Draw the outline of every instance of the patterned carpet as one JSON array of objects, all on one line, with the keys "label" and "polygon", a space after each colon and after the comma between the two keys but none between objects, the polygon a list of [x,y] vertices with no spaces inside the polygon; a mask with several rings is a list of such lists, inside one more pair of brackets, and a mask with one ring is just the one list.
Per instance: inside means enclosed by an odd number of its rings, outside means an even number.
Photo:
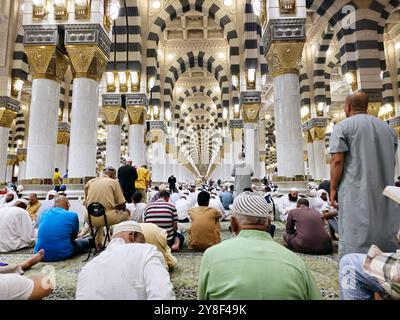
[{"label": "patterned carpet", "polygon": [[[82,261],[86,259],[86,254],[69,260],[55,263],[40,263],[26,273],[27,276],[40,273],[48,274],[54,270],[56,275],[56,289],[48,299],[52,300],[57,299],[74,299],[77,276],[84,264]],[[198,252],[188,252],[185,245],[183,251],[175,255],[178,261],[178,265],[175,270],[171,273],[171,279],[177,299],[187,300],[188,299],[196,299],[197,295],[197,283],[202,253]],[[338,285],[337,252],[332,255],[316,256],[299,254],[312,273],[320,290],[324,298],[328,300],[338,299]],[[10,263],[19,263],[29,258],[33,252],[32,248],[6,254],[0,254],[0,261]],[[278,242],[282,244],[282,235],[284,224],[275,221],[277,228],[274,239]],[[221,223],[222,233],[222,239],[229,239],[231,235],[228,229],[229,224],[226,222]],[[188,223],[183,225],[187,227]]]}]

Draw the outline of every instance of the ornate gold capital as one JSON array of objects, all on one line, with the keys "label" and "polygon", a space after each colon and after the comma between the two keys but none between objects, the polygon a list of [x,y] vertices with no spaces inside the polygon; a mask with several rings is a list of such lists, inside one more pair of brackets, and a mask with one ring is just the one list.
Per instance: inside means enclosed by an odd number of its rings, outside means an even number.
[{"label": "ornate gold capital", "polygon": [[17,156],[18,162],[22,162],[26,161],[27,151],[26,149],[21,150],[20,148],[17,152]]},{"label": "ornate gold capital", "polygon": [[150,142],[155,143],[164,143],[165,141],[165,135],[163,130],[159,129],[152,129],[151,131],[152,141]]},{"label": "ornate gold capital", "polygon": [[320,141],[325,140],[326,131],[326,127],[314,127],[309,130],[309,133],[311,137],[312,141]]},{"label": "ornate gold capital", "polygon": [[7,166],[13,166],[15,165],[17,160],[17,156],[15,155],[8,155],[7,158]]},{"label": "ornate gold capital", "polygon": [[66,47],[69,57],[71,61],[72,71],[74,78],[87,78],[95,80],[99,82],[101,79],[107,65],[108,59],[97,45],[67,45]]},{"label": "ornate gold capital", "polygon": [[246,123],[254,123],[258,122],[260,107],[262,106],[259,104],[243,104],[242,107],[243,117],[243,121]]},{"label": "ornate gold capital", "polygon": [[240,141],[242,138],[242,129],[234,128],[236,129],[231,129],[232,135],[232,140],[235,142]]},{"label": "ornate gold capital", "polygon": [[267,54],[267,60],[270,72],[273,78],[283,74],[290,73],[299,74],[299,66],[301,59],[304,43],[303,41],[273,41],[271,45]]},{"label": "ornate gold capital", "polygon": [[372,102],[368,103],[368,114],[372,115],[376,117],[378,117],[380,108],[381,108],[382,104],[381,102]]},{"label": "ornate gold capital", "polygon": [[144,106],[127,106],[127,111],[129,119],[130,125],[136,124],[140,124],[142,125],[144,124],[144,120],[145,110],[146,110]]},{"label": "ornate gold capital", "polygon": [[70,136],[70,132],[69,131],[65,131],[59,130],[57,136],[57,144],[59,144],[68,145]]},{"label": "ornate gold capital", "polygon": [[12,123],[16,117],[17,116],[17,112],[13,110],[2,108],[0,108],[0,127],[3,127],[10,128]]},{"label": "ornate gold capital", "polygon": [[123,121],[124,114],[123,109],[118,106],[103,106],[103,112],[105,116],[106,124],[109,125],[121,125]]},{"label": "ornate gold capital", "polygon": [[25,51],[28,57],[29,63],[32,73],[33,79],[47,78],[48,79],[60,81],[64,81],[64,76],[69,64],[68,58],[57,49],[55,45],[41,46],[26,46]]}]

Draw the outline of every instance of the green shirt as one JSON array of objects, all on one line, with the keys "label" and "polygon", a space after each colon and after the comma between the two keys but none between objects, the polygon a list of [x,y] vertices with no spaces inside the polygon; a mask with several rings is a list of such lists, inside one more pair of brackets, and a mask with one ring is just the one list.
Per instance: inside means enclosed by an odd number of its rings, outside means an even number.
[{"label": "green shirt", "polygon": [[273,299],[280,300],[317,300],[322,299],[320,291],[316,286],[313,278],[300,257],[274,241],[267,232],[252,230],[242,230],[237,237],[225,241],[206,250],[201,263],[199,280],[198,299],[203,300],[244,300],[248,299],[261,300]]}]

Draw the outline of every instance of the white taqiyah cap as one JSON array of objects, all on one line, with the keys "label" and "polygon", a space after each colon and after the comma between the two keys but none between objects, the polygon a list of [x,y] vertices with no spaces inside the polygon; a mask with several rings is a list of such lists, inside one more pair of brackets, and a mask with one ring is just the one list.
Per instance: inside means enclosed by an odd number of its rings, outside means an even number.
[{"label": "white taqiyah cap", "polygon": [[290,192],[298,192],[298,189],[294,187],[290,189]]},{"label": "white taqiyah cap", "polygon": [[121,232],[138,232],[143,234],[142,228],[141,228],[140,224],[134,221],[124,221],[114,226],[113,234],[115,235]]},{"label": "white taqiyah cap", "polygon": [[20,202],[26,205],[27,207],[29,205],[29,201],[23,198],[18,199],[15,203]]}]

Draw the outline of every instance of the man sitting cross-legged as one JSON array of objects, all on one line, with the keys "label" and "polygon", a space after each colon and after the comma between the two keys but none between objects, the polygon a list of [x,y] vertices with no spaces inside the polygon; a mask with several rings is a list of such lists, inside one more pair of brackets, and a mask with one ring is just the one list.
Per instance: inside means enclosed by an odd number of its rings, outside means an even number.
[{"label": "man sitting cross-legged", "polygon": [[333,245],[332,240],[325,228],[323,219],[318,211],[309,207],[309,203],[307,199],[299,199],[297,202],[297,209],[289,211],[286,224],[286,230],[283,235],[284,240],[287,247],[295,251],[310,254],[329,254],[333,252]]},{"label": "man sitting cross-legged", "polygon": [[78,277],[76,296],[76,300],[173,300],[175,297],[169,275],[163,263],[163,256],[154,245],[146,244],[141,225],[134,221],[127,221],[114,226],[114,235],[106,250],[86,264],[81,271]]},{"label": "man sitting cross-legged", "polygon": [[28,201],[24,199],[18,199],[13,206],[0,208],[0,252],[8,252],[17,250],[28,247],[32,247],[34,245],[36,236],[35,231],[28,213],[26,210],[28,203]]},{"label": "man sitting cross-legged", "polygon": [[303,260],[294,253],[274,241],[269,234],[265,231],[269,226],[271,218],[271,210],[262,196],[252,192],[242,192],[234,201],[232,208],[231,226],[236,237],[222,242],[206,250],[203,256],[200,268],[198,296],[199,300],[219,300],[274,299],[313,300],[322,298],[312,276],[304,264]]},{"label": "man sitting cross-legged", "polygon": [[220,223],[221,213],[214,208],[209,208],[210,198],[210,193],[203,191],[198,194],[198,203],[199,207],[196,207],[189,210],[189,216],[192,223],[190,229],[188,230],[189,236],[189,249],[204,250],[213,245],[217,244],[221,241],[220,234]]},{"label": "man sitting cross-legged", "polygon": [[12,264],[0,263],[0,300],[39,300],[49,295],[53,290],[53,286],[51,282],[43,276],[36,276],[29,278],[22,275],[24,271],[32,267],[43,259],[44,250],[41,250],[31,258],[18,265]]},{"label": "man sitting cross-legged", "polygon": [[78,214],[69,210],[70,206],[68,199],[64,196],[59,196],[55,198],[55,207],[44,212],[40,218],[38,236],[34,252],[36,253],[41,249],[45,250],[43,261],[47,262],[64,260],[86,251],[89,247],[89,239],[77,239],[79,228]]}]

